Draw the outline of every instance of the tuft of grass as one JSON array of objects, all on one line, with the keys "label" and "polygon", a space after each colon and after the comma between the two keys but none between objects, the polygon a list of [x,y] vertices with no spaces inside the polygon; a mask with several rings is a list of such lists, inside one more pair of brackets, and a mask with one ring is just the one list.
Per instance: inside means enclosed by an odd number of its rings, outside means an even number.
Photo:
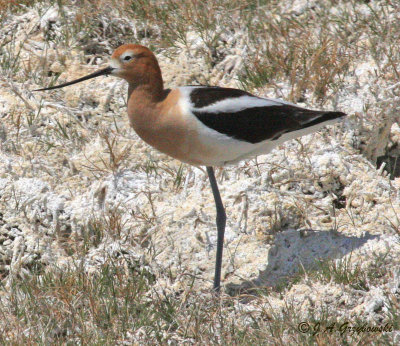
[{"label": "tuft of grass", "polygon": [[38,2],[38,0],[0,0],[0,21],[6,16],[8,12],[14,12],[12,13],[18,12],[24,10],[25,7],[33,6],[35,2]]},{"label": "tuft of grass", "polygon": [[103,130],[104,131],[99,131],[100,138],[102,139],[105,145],[105,151],[108,156],[108,160],[101,158],[102,163],[106,169],[113,172],[117,172],[120,167],[127,159],[130,153],[131,149],[131,144],[126,144],[122,149],[118,145],[118,138],[117,134],[112,132]]},{"label": "tuft of grass", "polygon": [[90,344],[94,341],[108,344],[123,340],[127,336],[128,330],[135,326],[141,326],[151,319],[152,310],[148,308],[150,303],[146,298],[145,294],[153,280],[152,275],[145,271],[135,267],[127,267],[119,266],[114,262],[110,261],[100,267],[98,273],[89,276],[82,267],[78,265],[67,270],[55,269],[42,275],[37,275],[25,280],[14,280],[12,285],[9,304],[2,307],[2,328],[3,332],[0,339],[3,344],[11,341],[21,344],[27,344],[38,343],[49,344],[69,342]]},{"label": "tuft of grass", "polygon": [[314,9],[307,11],[298,16],[294,16],[287,13],[281,13],[278,17],[276,11],[262,10],[258,12],[256,22],[249,28],[250,42],[260,48],[255,55],[251,56],[245,64],[244,70],[239,80],[244,88],[249,89],[259,88],[266,85],[275,86],[276,80],[286,80],[290,87],[290,93],[285,97],[297,102],[302,101],[305,95],[310,92],[318,100],[324,100],[333,90],[337,90],[338,83],[343,80],[343,76],[347,73],[350,66],[351,44],[346,42],[346,37],[340,38],[337,34],[338,27],[334,27],[336,18],[329,21],[325,19],[329,16],[329,7],[322,3]]},{"label": "tuft of grass", "polygon": [[334,282],[340,284],[347,285],[355,289],[367,291],[369,290],[367,279],[365,272],[358,263],[354,264],[351,260],[351,255],[340,259],[328,261],[323,261],[319,260],[317,263],[317,269],[313,272],[312,277],[319,281],[326,282]]}]

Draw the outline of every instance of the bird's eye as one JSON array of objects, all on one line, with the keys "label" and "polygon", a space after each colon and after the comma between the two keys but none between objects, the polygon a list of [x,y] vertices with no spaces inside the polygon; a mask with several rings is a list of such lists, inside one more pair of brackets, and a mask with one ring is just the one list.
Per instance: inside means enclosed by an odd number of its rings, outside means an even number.
[{"label": "bird's eye", "polygon": [[132,59],[132,56],[126,56],[122,59],[125,61],[128,61]]}]

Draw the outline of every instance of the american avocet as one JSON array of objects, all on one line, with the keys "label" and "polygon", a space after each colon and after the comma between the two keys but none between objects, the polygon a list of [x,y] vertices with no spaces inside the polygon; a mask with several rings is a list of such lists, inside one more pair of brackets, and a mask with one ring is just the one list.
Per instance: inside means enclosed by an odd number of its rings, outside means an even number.
[{"label": "american avocet", "polygon": [[164,89],[161,71],[155,56],[147,47],[134,44],[125,44],[116,49],[112,55],[110,65],[104,69],[70,82],[56,86],[35,90],[39,91],[60,88],[102,75],[111,75],[125,79],[129,83],[128,94],[128,114],[131,126],[143,140],[160,151],[186,163],[206,166],[209,179],[216,206],[216,222],[218,234],[214,282],[214,289],[219,292],[226,216],[214,173],[213,166],[221,166],[234,163],[249,157],[270,152],[275,147],[286,141],[316,131],[325,125],[334,123],[346,114],[341,112],[319,111],[305,109],[281,100],[261,98],[242,90],[228,88],[204,86],[187,86],[174,89]]}]

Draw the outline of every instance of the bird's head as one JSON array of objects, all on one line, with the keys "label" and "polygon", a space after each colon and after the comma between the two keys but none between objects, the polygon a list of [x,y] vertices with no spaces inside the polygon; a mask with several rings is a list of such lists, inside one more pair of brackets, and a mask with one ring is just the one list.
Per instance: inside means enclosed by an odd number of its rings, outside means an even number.
[{"label": "bird's head", "polygon": [[147,48],[143,46],[135,44],[126,44],[119,47],[113,52],[109,66],[86,76],[80,78],[66,83],[50,87],[34,90],[35,91],[51,90],[71,85],[103,75],[111,75],[125,79],[134,88],[139,85],[156,83],[157,84],[162,84],[161,72],[156,58],[152,52]]}]

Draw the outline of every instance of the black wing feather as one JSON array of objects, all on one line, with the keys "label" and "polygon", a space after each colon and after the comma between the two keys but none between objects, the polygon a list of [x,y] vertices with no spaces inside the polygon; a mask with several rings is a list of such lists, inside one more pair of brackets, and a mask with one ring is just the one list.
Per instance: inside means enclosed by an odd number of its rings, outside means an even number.
[{"label": "black wing feather", "polygon": [[191,91],[190,96],[192,104],[197,108],[202,108],[222,100],[229,98],[244,96],[251,96],[255,97],[255,96],[243,90],[231,88],[226,88],[207,86],[203,86],[201,87],[195,88]]},{"label": "black wing feather", "polygon": [[258,107],[247,108],[239,111],[226,113],[222,112],[214,113],[202,111],[200,107],[204,107],[225,99],[243,96],[254,96],[241,90],[224,88],[198,88],[191,92],[191,100],[197,109],[193,110],[193,114],[206,126],[218,132],[237,139],[251,143],[257,143],[268,139],[275,140],[279,138],[282,134],[310,127],[334,119],[345,116],[345,113],[339,112],[315,111],[302,108],[286,104]]}]

